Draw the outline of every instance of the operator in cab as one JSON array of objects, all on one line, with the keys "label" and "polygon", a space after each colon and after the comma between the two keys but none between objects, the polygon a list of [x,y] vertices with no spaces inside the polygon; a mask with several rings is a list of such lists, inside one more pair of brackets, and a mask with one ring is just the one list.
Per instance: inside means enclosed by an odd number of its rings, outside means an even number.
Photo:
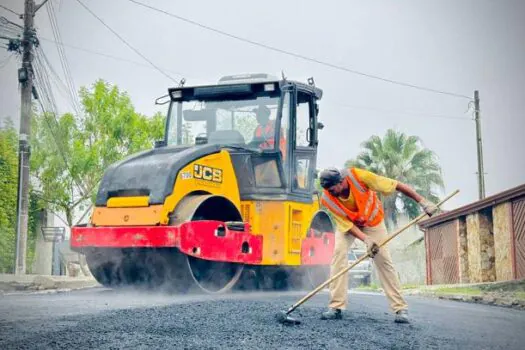
[{"label": "operator in cab", "polygon": [[[269,108],[264,104],[260,104],[255,111],[258,124],[254,132],[253,142],[254,141],[260,142],[259,148],[264,149],[273,149],[275,144],[275,120],[270,119],[271,112]],[[285,135],[281,132],[279,145],[283,158],[283,160],[286,155],[286,139]]]}]

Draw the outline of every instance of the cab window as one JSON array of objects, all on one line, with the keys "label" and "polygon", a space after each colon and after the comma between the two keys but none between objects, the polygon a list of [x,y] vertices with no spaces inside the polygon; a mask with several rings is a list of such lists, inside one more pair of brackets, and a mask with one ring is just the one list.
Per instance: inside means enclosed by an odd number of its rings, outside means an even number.
[{"label": "cab window", "polygon": [[309,134],[311,130],[312,118],[311,112],[312,110],[312,99],[310,95],[299,91],[297,94],[296,119],[296,133],[295,137],[296,147],[307,147],[312,146],[311,139]]}]

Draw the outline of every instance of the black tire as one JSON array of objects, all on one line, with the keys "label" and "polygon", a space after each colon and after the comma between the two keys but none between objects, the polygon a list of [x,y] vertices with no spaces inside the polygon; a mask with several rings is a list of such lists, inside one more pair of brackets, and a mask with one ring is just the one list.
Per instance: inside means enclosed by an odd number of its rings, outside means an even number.
[{"label": "black tire", "polygon": [[[179,267],[180,271],[174,271],[179,274],[184,274],[184,279],[187,283],[188,290],[194,290],[210,294],[216,294],[228,292],[235,287],[241,278],[244,267],[244,265],[239,263],[219,262],[209,261],[188,255],[181,254],[182,260],[177,259],[173,266]],[[179,202],[175,210],[170,216],[169,225],[177,225],[187,221],[215,220],[233,223],[234,228],[240,229],[239,223],[242,222],[242,217],[236,206],[227,198],[208,194],[194,194],[186,197]],[[215,280],[218,275],[220,276]]]},{"label": "black tire", "polygon": [[230,291],[237,283],[240,279],[244,268],[243,264],[210,261],[197,258],[190,256],[186,256],[186,266],[190,276],[194,283],[199,289],[208,294],[222,294]]},{"label": "black tire", "polygon": [[117,287],[121,285],[121,281],[117,273],[116,273],[114,265],[110,263],[102,263],[104,264],[99,264],[95,267],[89,267],[90,271],[93,276],[97,281],[97,282],[105,287],[112,288]]},{"label": "black tire", "polygon": [[113,288],[129,286],[140,289],[162,291],[173,293],[183,293],[187,292],[192,284],[191,278],[185,268],[185,255],[181,254],[177,249],[155,249],[148,248],[144,249],[95,249],[86,254],[86,258],[87,264],[94,278],[102,285],[109,288]]}]

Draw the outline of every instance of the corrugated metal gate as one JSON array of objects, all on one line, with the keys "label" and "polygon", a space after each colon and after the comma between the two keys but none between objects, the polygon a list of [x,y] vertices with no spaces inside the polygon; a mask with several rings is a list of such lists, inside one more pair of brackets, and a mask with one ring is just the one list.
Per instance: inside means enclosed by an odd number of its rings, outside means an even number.
[{"label": "corrugated metal gate", "polygon": [[428,229],[426,236],[428,240],[428,251],[427,249],[430,276],[429,277],[429,284],[450,284],[459,283],[459,267],[458,242],[458,232],[459,228],[457,219]]},{"label": "corrugated metal gate", "polygon": [[512,202],[512,208],[514,240],[514,253],[516,272],[516,278],[518,279],[525,278],[525,199],[521,199]]}]

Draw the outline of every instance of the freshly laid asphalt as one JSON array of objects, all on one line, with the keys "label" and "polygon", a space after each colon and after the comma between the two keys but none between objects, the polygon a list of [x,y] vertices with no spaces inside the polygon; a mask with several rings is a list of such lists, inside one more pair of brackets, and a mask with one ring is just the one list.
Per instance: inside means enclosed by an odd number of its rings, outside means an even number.
[{"label": "freshly laid asphalt", "polygon": [[95,288],[62,293],[20,294],[0,296],[0,349],[164,349],[168,348],[297,349],[525,349],[525,312],[506,308],[415,297],[407,297],[410,309],[411,324],[395,324],[383,294],[351,293],[349,307],[341,321],[322,321],[319,316],[325,309],[328,298],[326,293],[316,296],[292,314],[303,322],[299,325],[281,325],[275,319],[276,312],[286,309],[305,294],[300,292],[231,294],[218,297],[208,296],[175,296],[151,293]]}]

